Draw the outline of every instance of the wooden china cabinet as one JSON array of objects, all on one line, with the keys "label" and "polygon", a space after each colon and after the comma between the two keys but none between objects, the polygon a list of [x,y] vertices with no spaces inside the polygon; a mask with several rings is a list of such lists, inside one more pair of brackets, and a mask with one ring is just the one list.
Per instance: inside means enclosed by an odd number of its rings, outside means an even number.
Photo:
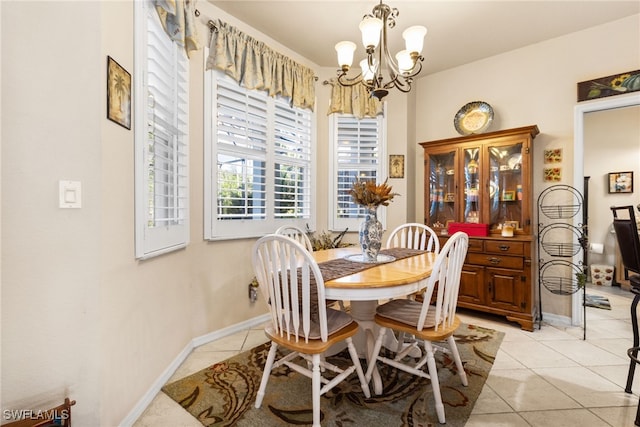
[{"label": "wooden china cabinet", "polygon": [[533,331],[536,318],[535,290],[532,258],[533,242],[532,142],[539,131],[536,125],[518,128],[420,143],[424,150],[424,223],[438,232],[442,245],[447,240],[449,229],[464,229],[470,235],[468,252],[463,270],[458,306],[504,316],[509,320],[519,323],[523,329]]}]

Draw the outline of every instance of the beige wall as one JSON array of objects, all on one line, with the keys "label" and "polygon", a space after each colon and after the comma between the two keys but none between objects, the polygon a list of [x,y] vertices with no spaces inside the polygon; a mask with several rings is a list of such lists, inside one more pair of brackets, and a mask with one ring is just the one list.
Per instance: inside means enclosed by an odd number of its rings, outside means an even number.
[{"label": "beige wall", "polygon": [[[107,54],[113,57],[129,71],[133,71],[133,4],[129,1],[89,2],[33,2],[1,1],[2,28],[2,332],[2,409],[40,408],[57,402],[67,395],[79,401],[74,410],[74,425],[118,425],[193,338],[264,314],[264,304],[250,305],[245,288],[251,277],[248,258],[253,241],[203,242],[202,92],[203,52],[191,58],[191,242],[186,249],[142,262],[134,261],[133,133],[105,119],[105,74]],[[389,206],[387,227],[422,218],[422,156],[416,142],[454,135],[452,117],[461,105],[477,98],[492,103],[498,114],[494,129],[537,123],[543,133],[536,142],[537,157],[544,147],[564,147],[568,157],[563,166],[569,167],[572,136],[572,107],[575,102],[575,82],[640,67],[637,56],[623,56],[616,52],[638,52],[638,18],[634,17],[424,78],[410,96],[394,94],[389,97],[388,154],[406,154],[406,179],[390,182],[402,196]],[[335,69],[320,69],[317,88],[318,168],[318,230],[327,229],[327,181],[327,112],[329,89],[320,82],[334,75]],[[57,208],[57,184],[60,179],[79,180],[83,186],[83,207],[78,211]],[[209,17],[219,17],[314,68],[312,64],[204,2],[199,2],[203,22]],[[206,40],[206,28],[203,23],[201,35]]]},{"label": "beige wall", "polygon": [[[542,190],[550,185],[542,181],[543,149],[563,148],[562,183],[573,185],[573,118],[578,82],[627,71],[640,69],[640,33],[639,18],[637,15],[533,45],[421,78],[418,82],[416,113],[420,120],[416,121],[417,142],[457,136],[452,120],[460,107],[471,101],[481,100],[489,103],[495,111],[495,119],[488,131],[537,124],[541,132],[534,142],[534,201]],[[571,298],[553,295],[543,289],[542,296],[543,312],[571,317]],[[423,197],[418,185],[415,216],[422,217]],[[419,183],[423,179],[422,158],[416,157],[414,166]]]}]

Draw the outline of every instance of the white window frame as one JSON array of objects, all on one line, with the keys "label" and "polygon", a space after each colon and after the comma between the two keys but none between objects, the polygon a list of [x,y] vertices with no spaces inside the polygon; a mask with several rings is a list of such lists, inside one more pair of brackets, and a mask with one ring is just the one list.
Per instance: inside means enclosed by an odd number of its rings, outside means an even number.
[{"label": "white window frame", "polygon": [[[357,232],[365,215],[364,209],[360,209],[359,215],[354,218],[343,218],[338,216],[338,204],[339,192],[338,174],[340,167],[338,156],[338,144],[340,139],[338,123],[341,117],[358,120],[351,115],[339,114],[330,114],[329,123],[329,181],[328,226],[330,231],[341,232],[348,228],[350,232]],[[381,184],[387,176],[388,170],[388,166],[386,160],[386,130],[387,126],[386,119],[386,107],[381,114],[375,118],[378,122],[377,157],[376,169],[375,172],[377,176],[376,182]],[[386,209],[378,209],[378,219],[386,230]],[[370,168],[370,165],[363,165],[362,168]],[[372,118],[365,118],[365,120],[375,120]],[[361,167],[356,164],[356,168]]]},{"label": "white window frame", "polygon": [[[134,30],[135,58],[135,96],[134,111],[135,165],[135,255],[137,259],[145,259],[183,248],[189,243],[189,180],[188,161],[189,147],[188,124],[189,90],[189,62],[183,47],[171,41],[162,28],[157,13],[149,0],[134,2],[135,26]],[[163,52],[158,58],[167,59],[168,65],[157,69],[154,77],[150,79],[149,36],[150,30],[161,40],[166,40],[168,44],[156,43],[153,47]],[[149,138],[155,132],[161,133],[161,128],[165,129],[165,156],[151,154]],[[159,82],[169,88],[158,91],[168,100],[152,99],[149,89],[154,85],[150,81]],[[155,118],[167,117],[168,126],[151,126],[161,120],[149,120],[150,114]],[[155,18],[158,25],[149,29],[149,20]],[[165,178],[164,182],[158,181],[158,176]],[[157,152],[160,152],[161,145],[157,145]],[[149,166],[152,160],[155,166]]]},{"label": "white window frame", "polygon": [[[218,78],[224,84],[245,91],[239,84],[219,70],[205,70],[204,123],[204,239],[209,240],[226,240],[259,237],[273,232],[282,225],[295,225],[303,229],[315,230],[316,220],[316,200],[315,196],[316,168],[316,113],[306,110],[300,110],[310,115],[310,139],[308,171],[308,194],[309,206],[301,216],[296,218],[275,218],[274,209],[274,166],[277,160],[274,151],[274,142],[276,138],[276,130],[274,125],[275,103],[288,104],[288,100],[281,98],[275,99],[263,91],[248,91],[249,96],[264,99],[267,113],[266,128],[266,183],[265,218],[258,219],[219,220],[217,215],[218,173],[218,158],[217,123],[217,96]],[[243,156],[240,150],[237,155]],[[205,58],[209,55],[205,50]]]}]

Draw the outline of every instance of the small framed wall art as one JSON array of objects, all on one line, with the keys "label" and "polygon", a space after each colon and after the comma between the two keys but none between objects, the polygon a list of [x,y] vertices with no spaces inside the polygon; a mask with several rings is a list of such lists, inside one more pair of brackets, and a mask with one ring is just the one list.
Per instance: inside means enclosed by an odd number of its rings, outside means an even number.
[{"label": "small framed wall art", "polygon": [[545,149],[544,152],[544,162],[545,164],[554,163],[561,163],[562,161],[562,151],[561,147],[556,149]]},{"label": "small framed wall art", "polygon": [[404,155],[389,155],[389,178],[404,178]]},{"label": "small framed wall art", "polygon": [[633,193],[633,172],[629,171],[627,172],[614,172],[608,174],[609,180],[609,193]]},{"label": "small framed wall art", "polygon": [[108,55],[107,68],[107,118],[111,120],[127,129],[131,129],[131,94],[132,86],[131,75],[119,64],[112,58]]}]

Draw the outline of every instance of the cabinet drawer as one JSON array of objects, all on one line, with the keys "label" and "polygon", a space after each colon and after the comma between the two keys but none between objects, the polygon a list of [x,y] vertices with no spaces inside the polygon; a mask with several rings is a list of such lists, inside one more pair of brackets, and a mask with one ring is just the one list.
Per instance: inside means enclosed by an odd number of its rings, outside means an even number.
[{"label": "cabinet drawer", "polygon": [[483,252],[484,245],[482,244],[485,243],[481,240],[473,239],[469,239],[468,247],[468,251],[471,252]]},{"label": "cabinet drawer", "polygon": [[524,265],[524,259],[521,257],[512,256],[496,255],[485,253],[468,253],[465,263],[467,264],[480,265],[492,267],[508,268],[513,269],[523,269]]},{"label": "cabinet drawer", "polygon": [[485,241],[485,250],[486,252],[502,254],[515,255],[523,255],[524,251],[524,246],[523,242],[505,241]]}]

